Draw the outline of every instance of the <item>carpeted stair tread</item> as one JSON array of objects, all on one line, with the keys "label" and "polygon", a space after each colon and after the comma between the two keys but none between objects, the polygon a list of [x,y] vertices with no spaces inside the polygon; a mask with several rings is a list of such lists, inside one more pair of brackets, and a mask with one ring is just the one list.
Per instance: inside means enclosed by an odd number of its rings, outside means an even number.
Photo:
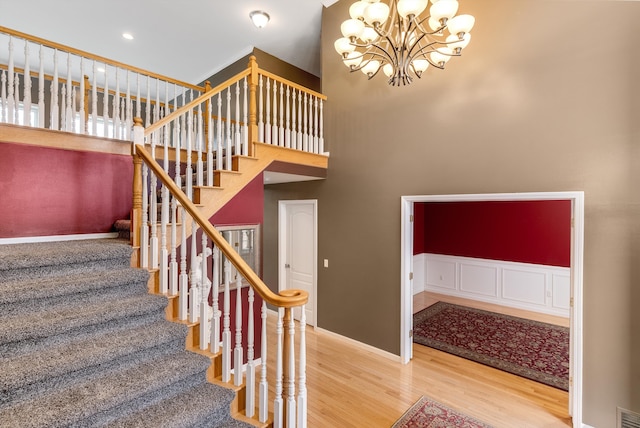
[{"label": "carpeted stair tread", "polygon": [[113,239],[105,239],[103,240],[80,240],[64,242],[51,242],[16,244],[0,245],[0,272],[15,269],[33,268],[71,263],[85,263],[94,261],[117,260],[128,262],[132,251],[127,242]]},{"label": "carpeted stair tread", "polygon": [[184,340],[187,330],[185,326],[160,319],[123,331],[112,331],[94,337],[90,343],[84,338],[68,341],[51,346],[45,350],[1,359],[3,369],[0,373],[1,403],[5,402],[9,395],[16,400],[20,394],[27,393],[37,387],[42,388],[45,383],[60,384],[63,378],[69,381],[112,365],[122,366],[130,360],[135,360],[142,353],[156,347],[179,350],[184,348]]},{"label": "carpeted stair tread", "polygon": [[[13,402],[0,408],[0,421],[7,426],[64,426],[68,425],[87,426],[93,425],[82,421],[121,406],[117,413],[126,414],[142,408],[149,399],[162,393],[163,388],[170,388],[171,386],[195,375],[204,377],[209,363],[208,358],[182,350],[166,355],[148,355],[137,365],[121,370],[109,371],[93,377],[87,377],[81,382],[68,386],[46,391],[33,400]],[[29,415],[28,421],[24,415]]]},{"label": "carpeted stair tread", "polygon": [[232,419],[230,415],[230,406],[225,404],[212,407],[212,403],[227,403],[231,401],[234,395],[231,390],[225,390],[205,382],[194,387],[177,397],[169,397],[151,406],[107,426],[114,428],[142,428],[150,426],[154,426],[166,428],[194,427],[250,427],[251,425]]},{"label": "carpeted stair tread", "polygon": [[113,239],[31,244],[0,245],[0,427],[64,427],[119,426],[159,427],[172,426],[245,428],[250,425],[232,419],[228,413],[234,392],[206,382],[209,358],[184,350],[187,326],[168,322],[165,317],[167,298],[147,293],[148,271],[129,267],[132,249],[126,242]]},{"label": "carpeted stair tread", "polygon": [[25,340],[42,338],[53,335],[58,335],[93,326],[97,327],[110,321],[117,322],[129,316],[136,315],[158,310],[164,310],[167,301],[161,296],[155,296],[144,294],[131,296],[127,298],[118,300],[107,300],[96,298],[93,302],[78,306],[70,302],[64,302],[51,310],[44,312],[34,312],[26,314],[18,313],[3,318],[0,324],[0,350],[2,345]]},{"label": "carpeted stair tread", "polygon": [[147,283],[150,274],[145,270],[127,267],[110,269],[94,269],[94,270],[69,273],[62,279],[56,276],[48,276],[43,278],[31,277],[10,280],[0,283],[0,305],[16,304],[38,300],[49,300],[57,298],[69,298],[72,294],[83,293],[96,293],[111,288],[118,288],[131,283]]}]

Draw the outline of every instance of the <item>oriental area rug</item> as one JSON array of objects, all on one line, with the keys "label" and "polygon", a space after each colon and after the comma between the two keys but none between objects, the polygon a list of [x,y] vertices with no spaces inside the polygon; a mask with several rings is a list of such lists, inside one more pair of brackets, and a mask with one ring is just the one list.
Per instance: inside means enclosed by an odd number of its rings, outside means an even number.
[{"label": "oriental area rug", "polygon": [[414,342],[480,363],[545,384],[564,390],[568,390],[569,380],[569,328],[442,302],[438,302],[413,315]]},{"label": "oriental area rug", "polygon": [[391,427],[394,428],[488,428],[492,428],[489,425],[456,411],[442,404],[423,396]]}]

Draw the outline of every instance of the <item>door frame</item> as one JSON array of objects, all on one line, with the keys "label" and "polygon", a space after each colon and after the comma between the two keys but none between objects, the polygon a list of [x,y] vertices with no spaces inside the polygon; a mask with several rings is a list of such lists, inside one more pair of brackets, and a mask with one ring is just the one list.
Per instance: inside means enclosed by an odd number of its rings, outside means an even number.
[{"label": "door frame", "polygon": [[401,288],[400,353],[401,361],[406,364],[413,356],[413,344],[411,335],[413,312],[413,289],[412,285],[413,259],[413,210],[415,202],[454,202],[477,201],[524,201],[547,200],[572,200],[571,266],[570,268],[572,305],[571,309],[570,375],[573,381],[569,396],[569,413],[572,417],[574,428],[582,428],[583,348],[583,278],[584,256],[584,192],[580,191],[564,192],[499,193],[489,194],[418,195],[401,197]]},{"label": "door frame", "polygon": [[317,211],[318,199],[310,199],[308,200],[282,200],[278,201],[278,291],[286,289],[286,275],[285,262],[287,249],[286,245],[287,241],[286,231],[288,230],[287,223],[287,217],[288,209],[295,205],[312,205],[313,221],[313,250],[313,268],[312,291],[312,319],[306,322],[317,328],[317,287],[318,265],[317,261],[318,235],[318,216]]}]

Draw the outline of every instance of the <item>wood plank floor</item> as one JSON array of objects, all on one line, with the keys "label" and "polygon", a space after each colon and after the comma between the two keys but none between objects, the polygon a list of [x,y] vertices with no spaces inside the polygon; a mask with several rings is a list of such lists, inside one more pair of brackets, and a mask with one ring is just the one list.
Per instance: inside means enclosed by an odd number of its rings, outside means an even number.
[{"label": "wood plank floor", "polygon": [[[420,396],[425,395],[444,404],[499,428],[547,428],[572,426],[568,411],[568,394],[563,391],[420,345],[414,345],[414,359],[406,365],[361,345],[326,332],[308,327],[306,331],[307,353],[308,421],[310,427],[390,427]],[[415,298],[425,303],[442,297],[424,295]],[[270,337],[269,360],[274,360],[274,341]],[[275,316],[268,316],[268,323],[275,326]],[[274,387],[273,379],[269,379],[270,389]]]}]

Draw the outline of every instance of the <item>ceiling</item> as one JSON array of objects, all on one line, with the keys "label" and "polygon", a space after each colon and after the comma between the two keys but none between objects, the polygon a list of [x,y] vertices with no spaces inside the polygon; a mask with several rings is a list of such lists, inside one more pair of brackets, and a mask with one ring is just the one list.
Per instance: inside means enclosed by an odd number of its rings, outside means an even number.
[{"label": "ceiling", "polygon": [[[66,0],[62,1],[40,0],[0,0],[0,25],[19,31],[193,84],[199,83],[247,54],[255,47],[260,49],[315,75],[320,77],[320,34],[322,7],[333,5],[337,0],[193,0],[181,2],[173,0]],[[263,10],[270,14],[271,20],[265,28],[258,29],[250,22],[249,13],[253,10]],[[134,40],[125,40],[122,36],[123,31],[134,35]]]}]

